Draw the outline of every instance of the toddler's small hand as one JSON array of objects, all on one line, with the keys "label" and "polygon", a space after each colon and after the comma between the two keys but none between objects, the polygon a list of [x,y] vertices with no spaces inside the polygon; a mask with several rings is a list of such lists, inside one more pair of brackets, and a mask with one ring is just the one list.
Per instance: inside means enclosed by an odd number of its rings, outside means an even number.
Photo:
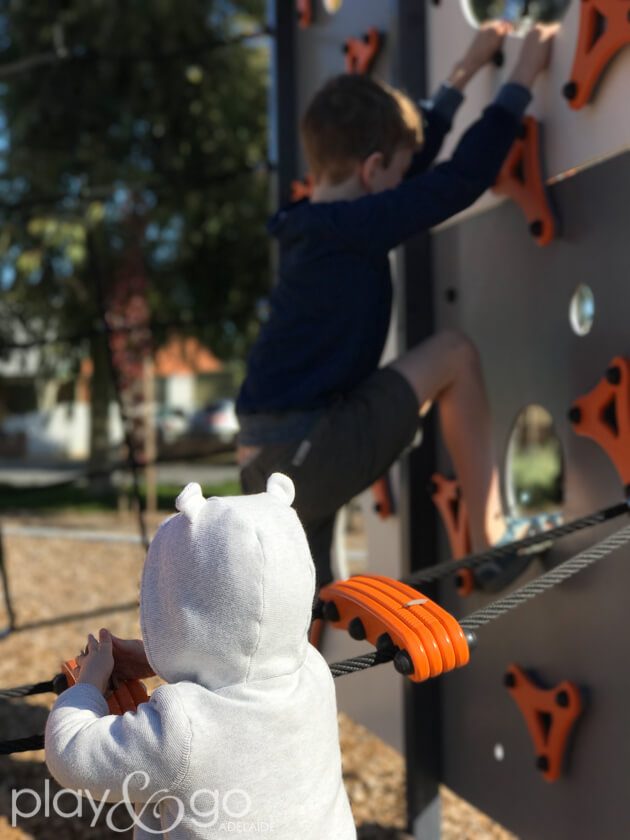
[{"label": "toddler's small hand", "polygon": [[114,665],[111,636],[107,630],[100,629],[98,642],[91,633],[88,638],[87,653],[80,657],[80,669],[77,679],[77,683],[89,683],[97,687],[103,695],[107,692],[109,681]]}]

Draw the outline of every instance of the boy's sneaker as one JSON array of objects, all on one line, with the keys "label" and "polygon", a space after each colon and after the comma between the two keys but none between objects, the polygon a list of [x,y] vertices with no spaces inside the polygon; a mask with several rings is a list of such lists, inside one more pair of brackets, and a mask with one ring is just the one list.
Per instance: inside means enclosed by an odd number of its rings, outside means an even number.
[{"label": "boy's sneaker", "polygon": [[[490,593],[499,592],[511,584],[526,570],[533,560],[542,556],[549,550],[554,541],[550,540],[533,546],[515,551],[501,558],[494,559],[482,564],[473,571],[476,586],[479,590]],[[561,524],[561,514],[541,514],[530,517],[506,517],[507,528],[504,534],[494,547],[501,546],[521,540],[527,537],[542,533]]]}]

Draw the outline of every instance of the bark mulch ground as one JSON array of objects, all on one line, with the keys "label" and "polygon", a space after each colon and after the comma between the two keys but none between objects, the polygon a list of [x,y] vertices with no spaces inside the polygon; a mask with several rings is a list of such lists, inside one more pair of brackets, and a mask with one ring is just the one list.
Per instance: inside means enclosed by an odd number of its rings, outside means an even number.
[{"label": "bark mulch ground", "polygon": [[[59,669],[60,661],[76,654],[84,644],[87,633],[104,626],[122,637],[139,637],[136,602],[143,555],[137,546],[72,542],[64,540],[5,537],[5,556],[13,601],[20,630],[0,641],[0,689],[50,679]],[[405,824],[404,764],[403,757],[363,727],[340,714],[340,731],[345,779],[361,840],[403,840]],[[32,838],[39,840],[103,840],[115,837],[131,837],[131,832],[111,831],[103,817],[91,828],[92,811],[87,808],[83,818],[64,819],[51,812],[17,820],[17,826],[11,825],[13,791],[29,788],[43,796],[49,783],[51,801],[58,788],[46,771],[42,752],[33,752],[0,758],[0,840]],[[442,790],[443,837],[447,840],[511,840],[512,836],[446,789]],[[53,696],[43,695],[16,701],[0,701],[0,741],[42,732]],[[129,533],[134,533],[134,521],[129,515],[97,514],[92,516],[47,518],[46,523]],[[120,829],[129,824],[129,816],[120,812],[114,822]],[[61,800],[60,806],[72,811],[74,803]],[[43,521],[24,517],[20,524]],[[24,809],[35,803],[21,798]],[[0,609],[0,628],[5,622]]]}]

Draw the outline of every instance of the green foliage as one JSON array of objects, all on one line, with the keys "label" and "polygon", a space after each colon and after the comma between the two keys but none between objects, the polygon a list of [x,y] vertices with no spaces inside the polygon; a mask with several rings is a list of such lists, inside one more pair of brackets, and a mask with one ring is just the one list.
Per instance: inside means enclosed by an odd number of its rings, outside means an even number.
[{"label": "green foliage", "polygon": [[[62,37],[71,57],[8,78],[0,88],[0,99],[9,141],[0,158],[0,203],[20,203],[21,209],[1,208],[0,273],[4,324],[20,318],[31,333],[73,333],[91,327],[98,321],[91,260],[98,259],[104,279],[109,283],[139,236],[149,279],[152,315],[159,320],[204,319],[208,326],[193,328],[220,356],[243,356],[255,332],[255,301],[267,288],[267,246],[264,230],[268,183],[265,174],[216,178],[217,173],[236,172],[266,161],[267,50],[263,40],[206,50],[208,44],[263,27],[264,0],[154,0],[150,3],[103,0],[12,0],[0,15],[0,43],[4,63],[51,52]],[[128,221],[131,210],[142,219],[133,231]],[[90,241],[98,244],[96,253],[89,253]]]},{"label": "green foliage", "polygon": [[559,441],[554,437],[542,443],[530,446],[517,452],[511,462],[511,473],[512,491],[517,503],[517,508],[520,513],[533,513],[557,509],[562,502],[563,462]]}]

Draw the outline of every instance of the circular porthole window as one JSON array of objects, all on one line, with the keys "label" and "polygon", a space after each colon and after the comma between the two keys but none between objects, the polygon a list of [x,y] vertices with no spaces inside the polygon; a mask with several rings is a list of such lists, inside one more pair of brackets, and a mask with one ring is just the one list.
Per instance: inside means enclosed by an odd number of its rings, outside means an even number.
[{"label": "circular porthole window", "polygon": [[550,413],[541,405],[531,404],[522,409],[515,421],[508,444],[505,471],[505,485],[510,513],[518,516],[557,512],[562,505],[564,492],[564,474],[562,448]]},{"label": "circular porthole window", "polygon": [[514,24],[517,32],[525,31],[532,22],[551,22],[561,20],[570,5],[571,0],[461,0],[464,14],[472,26],[478,26],[486,21],[498,19],[509,21]]},{"label": "circular porthole window", "polygon": [[323,0],[324,7],[326,11],[330,14],[334,14],[338,12],[342,6],[343,0]]},{"label": "circular porthole window", "polygon": [[571,299],[569,310],[569,320],[572,328],[575,334],[582,337],[588,334],[591,330],[594,321],[595,313],[595,301],[593,293],[590,287],[585,284],[580,284],[577,288]]}]

